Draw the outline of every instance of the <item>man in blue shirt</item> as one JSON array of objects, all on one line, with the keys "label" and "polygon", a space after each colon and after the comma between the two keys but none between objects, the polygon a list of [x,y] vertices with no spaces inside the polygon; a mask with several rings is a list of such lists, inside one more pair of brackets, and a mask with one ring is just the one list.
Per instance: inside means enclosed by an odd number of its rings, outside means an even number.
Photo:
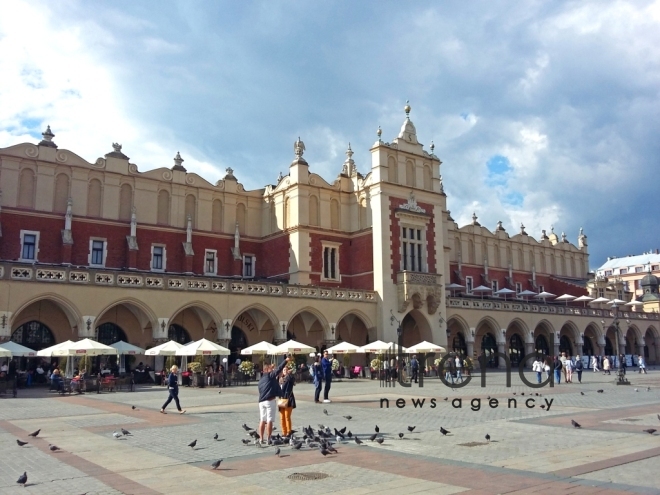
[{"label": "man in blue shirt", "polygon": [[329,403],[331,402],[328,396],[331,385],[332,377],[332,361],[329,357],[327,349],[325,350],[321,362],[322,369],[325,382],[324,393],[324,403]]}]

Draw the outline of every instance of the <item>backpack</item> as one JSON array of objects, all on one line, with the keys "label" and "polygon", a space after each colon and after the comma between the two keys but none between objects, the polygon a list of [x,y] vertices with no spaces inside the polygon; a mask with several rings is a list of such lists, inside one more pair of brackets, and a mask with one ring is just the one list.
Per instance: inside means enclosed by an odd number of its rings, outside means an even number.
[{"label": "backpack", "polygon": [[575,364],[575,369],[579,371],[582,371],[583,369],[583,364],[581,360],[577,360]]}]

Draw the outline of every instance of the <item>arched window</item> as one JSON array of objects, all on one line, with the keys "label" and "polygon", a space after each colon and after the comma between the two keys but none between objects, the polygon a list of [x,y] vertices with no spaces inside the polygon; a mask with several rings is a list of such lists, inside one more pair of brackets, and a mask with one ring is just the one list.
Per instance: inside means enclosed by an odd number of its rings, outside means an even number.
[{"label": "arched window", "polygon": [[509,356],[512,366],[518,366],[523,359],[525,355],[524,346],[523,342],[521,338],[518,334],[513,334],[509,341]]},{"label": "arched window", "polygon": [[367,203],[365,198],[362,198],[359,203],[359,223],[360,221],[359,228],[364,229],[369,226],[368,221],[368,216]]},{"label": "arched window", "polygon": [[336,199],[332,199],[330,204],[331,208],[331,229],[336,230],[340,230],[340,207],[339,203]]},{"label": "arched window", "polygon": [[191,340],[190,336],[186,329],[180,325],[176,324],[170,324],[168,334],[168,339],[176,341],[180,344],[184,345],[192,341]]},{"label": "arched window", "polygon": [[607,356],[613,356],[614,354],[614,348],[611,341],[609,337],[605,337],[605,347],[604,354]]},{"label": "arched window", "polygon": [[50,329],[45,325],[38,321],[30,321],[18,327],[13,333],[11,337],[11,341],[37,351],[51,346],[55,344],[55,339]]},{"label": "arched window", "polygon": [[160,190],[158,196],[158,206],[157,223],[161,225],[169,225],[170,207],[170,196],[167,190]]},{"label": "arched window", "polygon": [[394,157],[389,156],[391,157],[388,157],[388,181],[394,183],[398,183],[398,174],[397,165]]},{"label": "arched window", "polygon": [[133,201],[133,193],[132,188],[130,184],[122,184],[120,191],[119,214],[119,219],[125,221],[129,221],[131,220]]},{"label": "arched window", "polygon": [[415,167],[412,161],[411,162],[410,160],[406,162],[406,185],[408,186],[415,187],[416,183],[415,172]]},{"label": "arched window", "polygon": [[560,337],[560,348],[559,350],[561,354],[561,352],[565,352],[567,356],[572,356],[573,354],[572,350],[572,346],[569,338],[565,335],[564,335]]},{"label": "arched window", "polygon": [[425,164],[423,169],[423,173],[424,189],[428,190],[432,190],[432,174],[431,167],[427,164]]},{"label": "arched window", "polygon": [[54,202],[53,207],[53,211],[57,213],[64,213],[66,212],[69,195],[69,176],[63,173],[61,173],[56,176],[55,185]]},{"label": "arched window", "polygon": [[244,359],[244,357],[240,355],[240,351],[248,346],[248,341],[244,331],[234,325],[231,332],[231,339],[228,347],[231,352],[229,363],[234,363],[236,360],[236,358],[240,358]]},{"label": "arched window", "polygon": [[312,226],[319,226],[319,202],[317,196],[313,195],[309,199],[309,224]]},{"label": "arched window", "polygon": [[19,178],[19,190],[18,207],[27,208],[34,209],[35,193],[35,177],[34,173],[31,169],[27,168],[21,171]]},{"label": "arched window", "polygon": [[482,338],[481,349],[487,360],[487,367],[498,367],[498,357],[494,354],[497,350],[497,345],[495,337],[490,333],[486,333]]},{"label": "arched window", "polygon": [[192,227],[196,229],[196,208],[197,204],[196,197],[191,194],[187,194],[185,202],[185,216],[184,220],[187,226],[187,219],[190,215],[192,222]]},{"label": "arched window", "polygon": [[582,356],[593,356],[594,354],[594,350],[591,338],[585,335],[583,338]]},{"label": "arched window", "polygon": [[452,348],[453,352],[464,355],[467,355],[467,348],[465,340],[462,333],[458,332],[455,336],[452,343]]},{"label": "arched window", "polygon": [[120,341],[128,342],[125,332],[116,324],[111,322],[107,322],[103,324],[98,326],[96,330],[97,332],[97,340],[98,342],[106,345],[110,345]]},{"label": "arched window", "polygon": [[548,342],[544,335],[540,335],[536,338],[535,345],[535,351],[543,355],[550,355]]},{"label": "arched window", "polygon": [[88,186],[87,211],[87,217],[100,217],[102,208],[102,185],[100,180],[96,179],[91,179]]},{"label": "arched window", "polygon": [[238,224],[239,230],[240,235],[246,235],[246,206],[242,203],[238,203],[236,211],[236,220]]},{"label": "arched window", "polygon": [[217,199],[213,201],[212,210],[212,230],[215,232],[223,232],[223,206],[221,200]]}]

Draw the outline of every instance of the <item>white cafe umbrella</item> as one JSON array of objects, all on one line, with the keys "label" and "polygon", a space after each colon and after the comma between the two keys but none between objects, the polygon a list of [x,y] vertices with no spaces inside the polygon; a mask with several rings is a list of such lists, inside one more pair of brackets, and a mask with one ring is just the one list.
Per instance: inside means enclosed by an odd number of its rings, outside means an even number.
[{"label": "white cafe umbrella", "polygon": [[454,291],[462,289],[466,288],[465,287],[465,286],[460,284],[454,283],[452,283],[446,286],[445,285],[445,289],[450,291],[450,294],[453,295]]},{"label": "white cafe umbrella", "polygon": [[517,294],[519,298],[520,297],[533,297],[537,296],[537,293],[533,291],[529,290],[524,290]]},{"label": "white cafe umbrella", "polygon": [[535,298],[543,299],[544,303],[546,302],[546,298],[556,297],[556,295],[545,291],[543,291],[535,296]]},{"label": "white cafe umbrella", "polygon": [[494,293],[494,294],[499,295],[504,295],[506,301],[506,297],[509,295],[517,293],[513,290],[507,288],[503,288],[495,292]]},{"label": "white cafe umbrella", "polygon": [[574,302],[584,302],[584,307],[586,307],[587,302],[593,301],[595,299],[591,297],[586,295],[584,295],[575,299]]},{"label": "white cafe umbrella", "polygon": [[616,299],[616,298],[606,303],[609,304],[614,304],[619,305],[624,304],[627,302],[620,299]]},{"label": "white cafe umbrella", "polygon": [[596,304],[609,303],[610,301],[610,300],[604,297],[600,297],[591,301],[589,304]]},{"label": "white cafe umbrella", "polygon": [[5,358],[11,358],[12,356],[12,352],[9,350],[2,348],[0,348],[0,357]]},{"label": "white cafe umbrella", "polygon": [[445,353],[447,352],[445,348],[441,346],[425,341],[414,345],[408,348],[406,352],[409,354],[424,353]]},{"label": "white cafe umbrella", "polygon": [[477,287],[472,289],[472,293],[473,292],[481,293],[482,300],[485,292],[489,292],[492,291],[492,288],[484,286],[485,285],[481,285]]},{"label": "white cafe umbrella", "polygon": [[73,342],[68,345],[60,347],[60,348],[53,351],[52,356],[88,356],[111,355],[118,355],[117,350],[111,347],[87,338],[77,342]]},{"label": "white cafe umbrella", "polygon": [[263,341],[258,343],[241,350],[241,355],[251,355],[266,354],[270,354],[274,350],[276,346],[266,341]]},{"label": "white cafe umbrella", "polygon": [[377,341],[367,344],[361,347],[362,351],[366,353],[382,353],[386,351],[390,350],[391,344],[384,342],[378,339]]},{"label": "white cafe umbrella", "polygon": [[282,355],[290,353],[293,354],[307,354],[311,352],[315,352],[317,350],[310,346],[301,343],[294,340],[290,340],[286,342],[275,347],[271,354],[276,355]]},{"label": "white cafe umbrella", "polygon": [[569,294],[563,294],[563,295],[556,298],[555,300],[558,301],[566,301],[566,306],[568,302],[568,301],[572,301],[576,299],[577,299],[577,297]]},{"label": "white cafe umbrella", "polygon": [[352,344],[347,342],[342,342],[338,344],[327,349],[330,354],[341,354],[360,353],[364,353],[361,347]]},{"label": "white cafe umbrella", "polygon": [[171,340],[150,349],[146,350],[145,355],[150,356],[168,356],[175,355],[178,350],[184,346],[175,341]]},{"label": "white cafe umbrella", "polygon": [[184,346],[175,352],[177,356],[217,355],[227,355],[232,354],[230,350],[213,342],[203,338],[198,341],[192,342]]},{"label": "white cafe umbrella", "polygon": [[49,357],[53,356],[53,352],[63,347],[65,347],[73,343],[73,341],[69,340],[66,341],[41,350],[37,351],[37,356],[44,357]]},{"label": "white cafe umbrella", "polygon": [[634,307],[643,306],[644,304],[643,302],[634,300],[625,304],[625,306],[629,306]]},{"label": "white cafe umbrella", "polygon": [[120,373],[125,373],[125,355],[143,355],[145,352],[145,350],[141,348],[120,340],[110,345],[112,347],[116,349],[120,357],[119,369]]},{"label": "white cafe umbrella", "polygon": [[8,341],[0,345],[0,352],[2,357],[7,357],[3,352],[6,350],[10,351],[10,355],[20,357],[36,357],[38,352],[12,341]]}]

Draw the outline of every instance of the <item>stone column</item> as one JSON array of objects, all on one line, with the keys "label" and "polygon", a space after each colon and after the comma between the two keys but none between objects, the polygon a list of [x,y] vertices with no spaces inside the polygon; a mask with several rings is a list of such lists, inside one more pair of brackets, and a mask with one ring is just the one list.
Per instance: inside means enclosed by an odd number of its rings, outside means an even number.
[{"label": "stone column", "polygon": [[554,344],[553,355],[555,356],[559,356],[560,350],[559,352],[560,346],[558,339],[557,339]]},{"label": "stone column", "polygon": [[[498,348],[498,352],[499,352],[506,355],[506,345],[504,342],[500,342],[497,344]],[[500,369],[506,369],[506,363],[504,359],[500,358],[498,358],[498,364],[497,368]]]},{"label": "stone column", "polygon": [[644,357],[644,349],[645,345],[642,343],[643,344],[638,344],[637,349],[637,355],[642,355],[640,356]]}]

